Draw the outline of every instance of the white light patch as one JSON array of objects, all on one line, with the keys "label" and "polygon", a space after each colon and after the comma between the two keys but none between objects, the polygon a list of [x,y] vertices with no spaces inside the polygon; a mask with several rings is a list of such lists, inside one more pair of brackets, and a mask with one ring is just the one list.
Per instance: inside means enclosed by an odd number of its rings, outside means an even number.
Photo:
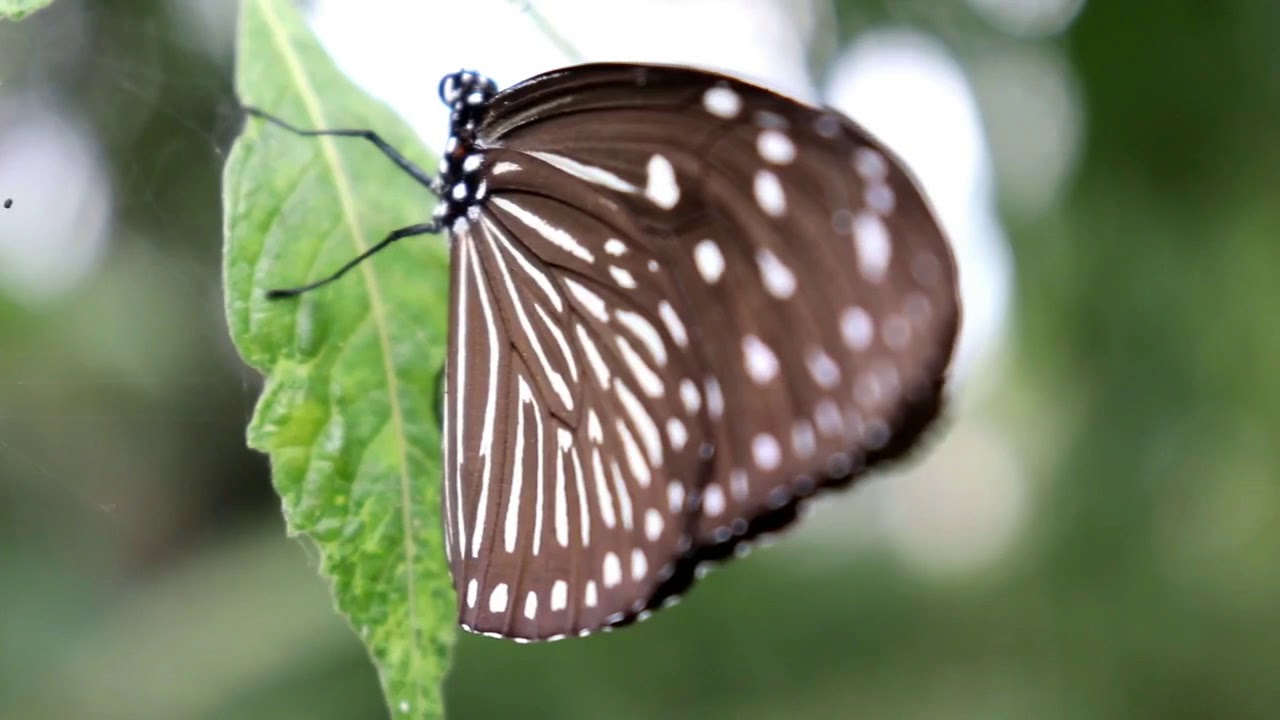
[{"label": "white light patch", "polygon": [[815,408],[815,418],[818,430],[823,436],[837,436],[843,432],[844,420],[839,408],[836,403],[828,399],[819,402]]},{"label": "white light patch", "polygon": [[703,106],[705,110],[715,116],[727,119],[732,119],[740,113],[742,106],[742,100],[736,92],[725,86],[716,86],[707,90],[703,96]]},{"label": "white light patch", "polygon": [[845,343],[851,349],[858,351],[864,351],[870,347],[874,334],[874,327],[869,314],[866,310],[858,306],[851,306],[843,310],[840,317],[840,330]]},{"label": "white light patch", "polygon": [[639,188],[608,171],[601,168],[584,164],[567,157],[544,151],[525,151],[530,155],[538,158],[565,172],[592,183],[621,192],[632,193],[639,192]]},{"label": "white light patch", "polygon": [[550,598],[550,606],[551,610],[556,611],[564,610],[567,606],[568,586],[564,580],[556,580],[552,588]]},{"label": "white light patch", "polygon": [[490,595],[488,608],[490,612],[495,613],[505,612],[509,598],[509,586],[505,583],[499,583],[493,590]]},{"label": "white light patch", "polygon": [[872,282],[879,282],[885,277],[892,252],[888,230],[879,216],[870,212],[860,212],[854,217],[853,224],[855,247],[857,254],[859,269],[864,278]]},{"label": "white light patch", "polygon": [[659,375],[645,362],[627,339],[618,334],[615,338],[615,343],[624,362],[631,370],[642,391],[649,397],[657,398],[664,396],[664,385]]},{"label": "white light patch", "polygon": [[665,366],[667,362],[667,355],[665,345],[656,328],[645,318],[637,313],[626,310],[619,310],[614,314],[619,323],[635,334],[638,339],[643,343],[652,357],[659,366]]},{"label": "white light patch", "polygon": [[603,581],[606,588],[611,588],[619,584],[622,579],[621,563],[617,555],[614,552],[610,551],[605,554],[602,567]]},{"label": "white light patch", "polygon": [[781,217],[786,211],[786,199],[780,182],[777,176],[771,171],[762,169],[757,171],[754,178],[753,189],[755,198],[760,208],[768,215],[772,217]]},{"label": "white light patch", "polygon": [[588,312],[601,321],[607,322],[609,317],[604,299],[588,288],[572,278],[565,278],[564,282],[569,291]]},{"label": "white light patch", "polygon": [[777,376],[779,369],[779,364],[776,356],[768,346],[755,335],[749,334],[742,339],[742,348],[744,359],[744,368],[753,381],[759,384],[764,384],[769,382]]},{"label": "white light patch", "polygon": [[777,440],[773,435],[766,433],[759,433],[752,439],[752,453],[755,464],[760,468],[767,471],[776,469],[781,463],[781,449]]},{"label": "white light patch", "polygon": [[839,384],[840,378],[839,366],[822,348],[812,347],[806,354],[806,364],[813,379],[820,386],[829,390]]},{"label": "white light patch", "polygon": [[719,383],[715,378],[708,378],[705,383],[705,394],[708,414],[712,420],[717,420],[722,416],[724,408],[724,400]]},{"label": "white light patch", "polygon": [[664,526],[664,521],[661,513],[656,508],[649,508],[645,514],[645,532],[647,539],[651,542],[656,542],[661,536]]},{"label": "white light patch", "polygon": [[782,131],[774,129],[769,129],[761,131],[757,137],[757,150],[762,159],[774,164],[784,165],[792,162],[796,155],[796,147],[789,137]]},{"label": "white light patch", "polygon": [[682,450],[686,443],[688,438],[687,430],[683,422],[677,418],[672,417],[667,420],[666,427],[668,439],[670,444],[674,450],[678,451]]},{"label": "white light patch", "polygon": [[647,559],[643,550],[637,547],[632,549],[631,564],[631,576],[633,581],[640,581],[647,575],[648,569]]},{"label": "white light patch", "polygon": [[779,299],[786,299],[793,296],[796,288],[795,274],[770,250],[766,248],[760,250],[757,254],[757,262],[763,283],[770,294]]},{"label": "white light patch", "polygon": [[800,418],[794,422],[792,428],[792,447],[797,456],[803,459],[812,456],[816,449],[816,438],[814,428],[810,422]]},{"label": "white light patch", "polygon": [[659,314],[669,333],[676,344],[680,347],[687,347],[688,339],[686,328],[676,312],[669,302],[664,300],[659,303]]},{"label": "white light patch", "polygon": [[620,267],[611,265],[609,269],[610,274],[618,285],[627,289],[633,289],[637,287],[637,283],[632,274],[625,269]]},{"label": "white light patch", "polygon": [[666,157],[660,154],[655,154],[648,160],[647,171],[647,182],[644,195],[660,208],[670,210],[678,203],[680,196],[680,190],[676,180],[674,168]]},{"label": "white light patch", "polygon": [[695,263],[699,272],[705,281],[710,284],[716,283],[724,272],[725,264],[724,258],[715,240],[705,239],[695,245],[694,254]]},{"label": "white light patch", "polygon": [[684,500],[684,489],[682,483],[672,480],[667,487],[668,505],[671,513],[678,513],[683,510]]},{"label": "white light patch", "polygon": [[602,389],[608,389],[612,376],[611,372],[600,351],[595,341],[587,332],[583,325],[575,322],[575,328],[579,342],[585,353],[589,363]]},{"label": "white light patch", "polygon": [[679,391],[682,402],[688,414],[694,414],[700,409],[701,403],[701,397],[696,385],[692,380],[686,378],[681,381]]},{"label": "white light patch", "polygon": [[546,220],[515,203],[499,197],[494,197],[492,202],[519,220],[554,245],[576,257],[588,263],[594,262],[594,254],[565,230],[551,225]]},{"label": "white light patch", "polygon": [[703,510],[707,516],[712,517],[718,516],[724,512],[726,505],[726,499],[723,491],[719,484],[712,482],[705,488],[703,499]]},{"label": "white light patch", "polygon": [[884,182],[887,176],[888,166],[886,159],[879,151],[868,147],[860,147],[854,153],[853,163],[856,171],[867,184],[878,184]]}]

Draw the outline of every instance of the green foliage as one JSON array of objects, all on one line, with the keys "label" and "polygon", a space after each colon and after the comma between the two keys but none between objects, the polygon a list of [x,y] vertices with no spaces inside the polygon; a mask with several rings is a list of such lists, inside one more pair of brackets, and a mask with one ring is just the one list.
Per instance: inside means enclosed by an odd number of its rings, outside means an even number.
[{"label": "green foliage", "polygon": [[[232,336],[243,358],[268,376],[248,432],[249,445],[270,454],[273,477],[292,534],[305,534],[320,551],[322,573],[330,580],[337,605],[365,643],[377,667],[393,717],[441,717],[441,686],[454,636],[454,599],[443,552],[439,509],[440,443],[434,398],[446,333],[447,258],[442,241],[431,237],[403,240],[332,285],[292,300],[267,300],[264,289],[299,285],[325,275],[397,228],[429,217],[429,196],[366,142],[353,138],[305,138],[251,118],[227,161],[224,178],[226,312]],[[242,4],[237,53],[236,86],[240,99],[307,128],[370,127],[426,166],[433,166],[401,121],[357,91],[324,54],[289,1],[247,0]]]},{"label": "green foliage", "polygon": [[53,0],[0,0],[0,20],[20,20],[28,16],[36,11],[49,5]]}]

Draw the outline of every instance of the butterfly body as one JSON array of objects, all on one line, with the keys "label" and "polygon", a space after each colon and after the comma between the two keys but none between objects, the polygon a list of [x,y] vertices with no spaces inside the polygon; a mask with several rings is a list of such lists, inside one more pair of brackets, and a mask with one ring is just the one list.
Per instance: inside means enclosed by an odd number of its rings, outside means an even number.
[{"label": "butterfly body", "polygon": [[451,113],[451,131],[437,179],[406,167],[441,197],[432,223],[412,227],[413,233],[446,230],[451,240],[451,303],[443,414],[445,545],[458,594],[459,622],[468,630],[521,640],[556,639],[628,623],[677,598],[700,574],[701,564],[731,556],[761,535],[790,525],[805,497],[843,484],[910,449],[937,414],[959,321],[955,266],[947,242],[920,190],[895,155],[845,116],[726,76],[679,66],[594,64],[545,73],[498,93],[492,82],[469,70],[445,76],[439,90]]}]

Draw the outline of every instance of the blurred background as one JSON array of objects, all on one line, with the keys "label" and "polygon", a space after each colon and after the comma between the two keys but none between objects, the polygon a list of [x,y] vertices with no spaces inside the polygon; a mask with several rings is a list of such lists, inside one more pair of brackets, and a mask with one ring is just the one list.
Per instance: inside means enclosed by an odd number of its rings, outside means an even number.
[{"label": "blurred background", "polygon": [[[433,90],[440,74],[466,64],[505,84],[578,58],[691,62],[727,69],[844,110],[895,146],[922,179],[952,235],[961,264],[966,319],[951,413],[913,463],[824,502],[785,541],[709,575],[680,606],[625,632],[535,647],[460,636],[446,693],[452,718],[1272,718],[1280,705],[1280,330],[1280,4],[1250,0],[1152,3],[1064,0],[839,0],[582,3],[441,2],[328,0],[309,4],[313,25],[342,67],[441,146],[446,119]],[[0,23],[0,197],[14,200],[0,215],[0,718],[385,718],[376,676],[356,637],[334,612],[313,551],[287,538],[264,458],[246,449],[243,435],[261,380],[239,360],[226,335],[219,278],[221,165],[240,123],[231,87],[236,4],[230,0],[60,0],[22,23]]]}]

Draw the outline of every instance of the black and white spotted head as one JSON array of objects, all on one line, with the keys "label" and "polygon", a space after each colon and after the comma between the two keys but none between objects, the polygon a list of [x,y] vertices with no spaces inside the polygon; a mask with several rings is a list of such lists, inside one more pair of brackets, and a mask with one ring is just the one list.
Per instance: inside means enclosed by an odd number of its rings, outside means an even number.
[{"label": "black and white spotted head", "polygon": [[436,217],[447,227],[469,213],[474,217],[476,204],[484,198],[486,186],[479,172],[484,158],[476,146],[477,129],[487,111],[489,102],[497,92],[496,82],[471,70],[461,70],[446,75],[441,79],[438,90],[441,99],[451,110],[450,132],[439,170],[443,197],[436,209]]}]

